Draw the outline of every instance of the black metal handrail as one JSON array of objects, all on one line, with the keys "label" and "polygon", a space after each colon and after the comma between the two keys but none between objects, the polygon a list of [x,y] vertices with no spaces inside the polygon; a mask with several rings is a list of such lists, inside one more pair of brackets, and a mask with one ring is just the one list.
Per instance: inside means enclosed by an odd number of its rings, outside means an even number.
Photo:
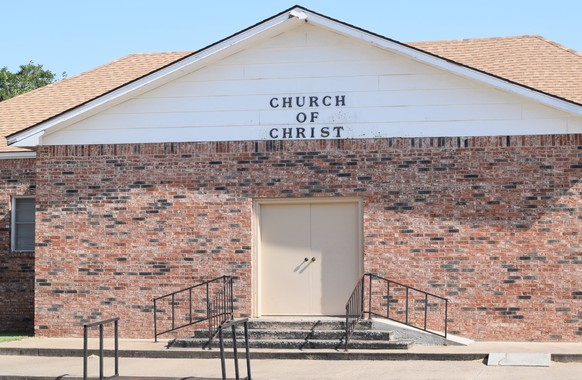
[{"label": "black metal handrail", "polygon": [[[365,273],[359,280],[346,305],[346,322],[345,349],[347,350],[350,337],[359,321],[364,318],[364,314],[368,314],[368,319],[373,316],[392,320],[429,333],[446,338],[448,333],[448,299],[395,281],[390,280],[372,273]],[[437,302],[441,301],[444,302],[444,313],[443,326],[444,332],[439,332],[434,329],[428,329],[428,313],[431,308],[436,309],[440,309],[437,304],[429,304],[429,297],[436,298]],[[404,309],[404,320],[393,317],[390,313],[392,303],[398,303],[397,298],[390,293],[391,285],[403,288],[405,292]],[[378,313],[373,310],[374,289],[373,284],[374,279],[385,285],[386,295],[381,297],[386,300],[386,314],[382,314]],[[411,291],[420,293],[422,297],[418,303],[422,303],[423,316],[421,326],[410,320],[410,295]],[[366,276],[368,279],[368,286],[366,289]],[[367,292],[367,300],[364,298]]]},{"label": "black metal handrail", "polygon": [[346,311],[345,334],[345,349],[347,352],[348,343],[351,336],[357,325],[362,318],[363,320],[364,308],[364,279],[366,275],[365,273],[360,279],[354,288],[351,294],[345,307]]},{"label": "black metal handrail", "polygon": [[104,332],[104,325],[113,322],[114,324],[114,341],[115,373],[113,377],[119,376],[119,345],[118,341],[119,329],[118,327],[119,317],[113,318],[83,325],[84,328],[83,339],[84,344],[83,349],[83,379],[86,380],[88,371],[88,329],[98,326],[99,328],[99,380],[104,379],[104,346],[103,342]]},{"label": "black metal handrail", "polygon": [[208,313],[209,319],[208,335],[209,339],[203,348],[207,347],[210,349],[213,340],[219,331],[219,328],[226,322],[234,319],[234,315],[233,278],[229,276],[224,276],[225,278],[223,289],[215,294],[214,299],[207,303],[209,309]]},{"label": "black metal handrail", "polygon": [[219,326],[219,331],[220,353],[221,361],[222,379],[227,380],[226,369],[226,359],[223,330],[231,328],[233,353],[235,372],[235,379],[239,380],[240,378],[238,359],[238,354],[236,334],[236,327],[242,324],[244,329],[245,347],[247,376],[246,379],[251,380],[251,371],[250,356],[249,343],[248,322],[248,318],[228,321]]},{"label": "black metal handrail", "polygon": [[[230,276],[223,276],[183,289],[153,299],[154,307],[154,339],[157,343],[157,337],[161,335],[181,329],[201,322],[208,321],[208,333],[209,339],[205,346],[209,346],[216,335],[218,331],[218,327],[226,321],[233,319],[234,313],[234,306],[233,285],[234,277]],[[158,315],[160,311],[158,304],[164,300],[169,300],[171,307],[171,327],[162,331],[158,331]],[[176,320],[176,298],[187,294],[188,300],[188,314],[185,319],[185,323],[177,325]],[[193,301],[193,292],[199,289],[204,292],[202,296],[205,301],[205,314],[194,318],[195,305]],[[210,292],[212,287],[215,292]],[[218,290],[213,286],[218,286]]]}]

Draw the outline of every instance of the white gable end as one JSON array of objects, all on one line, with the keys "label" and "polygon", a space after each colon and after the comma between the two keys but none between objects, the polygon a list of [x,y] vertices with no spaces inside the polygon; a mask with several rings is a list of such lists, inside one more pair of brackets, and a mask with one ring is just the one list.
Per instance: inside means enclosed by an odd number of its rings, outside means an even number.
[{"label": "white gable end", "polygon": [[160,142],[260,140],[281,139],[478,136],[582,133],[582,119],[575,114],[549,107],[526,97],[506,92],[472,79],[468,79],[351,37],[347,37],[318,26],[303,23],[292,29],[211,64],[64,128],[47,130],[41,140],[42,145]]}]

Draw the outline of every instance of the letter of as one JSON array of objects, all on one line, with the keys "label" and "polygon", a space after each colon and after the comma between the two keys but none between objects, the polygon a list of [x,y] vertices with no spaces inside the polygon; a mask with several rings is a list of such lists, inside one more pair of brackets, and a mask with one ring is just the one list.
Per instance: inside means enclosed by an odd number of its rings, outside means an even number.
[{"label": "letter of", "polygon": [[331,96],[324,96],[322,100],[323,105],[327,107],[331,106]]},{"label": "letter of", "polygon": [[270,100],[270,104],[271,108],[278,108],[279,106],[278,99],[279,98],[275,97]]},{"label": "letter of", "polygon": [[312,112],[311,113],[311,117],[310,122],[312,123],[318,118],[319,112],[314,112],[316,111]]},{"label": "letter of", "polygon": [[309,137],[314,138],[315,136],[315,127],[311,127],[311,136]]},{"label": "letter of", "polygon": [[321,130],[321,137],[324,138],[330,137],[329,136],[329,127],[322,127]]},{"label": "letter of", "polygon": [[318,97],[316,96],[310,96],[310,107],[319,107],[318,101]]},{"label": "letter of", "polygon": [[337,107],[341,106],[345,106],[345,95],[340,95],[342,96],[337,95],[339,96],[336,96],[336,105]]},{"label": "letter of", "polygon": [[[305,103],[305,96],[301,97],[297,96],[296,99],[296,105],[299,107],[304,107]],[[301,99],[301,103],[300,101]]]},{"label": "letter of", "polygon": [[343,131],[344,127],[342,126],[335,126],[337,127],[333,127],[333,129],[336,133],[337,132],[335,137],[340,138],[341,136],[341,131]]},{"label": "letter of", "polygon": [[276,128],[272,128],[269,133],[270,137],[273,139],[277,139],[278,137],[278,129]]},{"label": "letter of", "polygon": [[283,104],[282,107],[285,108],[292,108],[292,97],[283,97],[282,100],[283,100]]},{"label": "letter of", "polygon": [[307,116],[305,113],[301,112],[297,114],[296,118],[297,122],[302,123],[306,122]]},{"label": "letter of", "polygon": [[296,138],[305,138],[305,133],[304,135],[305,129],[306,128],[299,127],[297,128],[296,129]]},{"label": "letter of", "polygon": [[282,138],[292,138],[292,128],[283,128],[283,134]]}]

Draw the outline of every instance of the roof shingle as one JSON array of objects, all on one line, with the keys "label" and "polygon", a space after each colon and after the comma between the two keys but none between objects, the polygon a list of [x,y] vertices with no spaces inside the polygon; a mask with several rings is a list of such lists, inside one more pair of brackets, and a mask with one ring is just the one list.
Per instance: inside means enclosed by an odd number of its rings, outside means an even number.
[{"label": "roof shingle", "polygon": [[[40,88],[0,103],[0,135],[5,136],[33,126],[83,104],[102,95],[160,69],[192,53],[190,52],[171,52],[161,53],[132,54],[93,69],[86,72]],[[23,148],[8,147],[3,136],[0,140],[0,152],[10,152],[27,151]]]},{"label": "roof shingle", "polygon": [[509,37],[418,42],[406,43],[411,46],[441,57],[510,81],[578,104],[582,105],[582,54],[539,36],[518,36]]}]

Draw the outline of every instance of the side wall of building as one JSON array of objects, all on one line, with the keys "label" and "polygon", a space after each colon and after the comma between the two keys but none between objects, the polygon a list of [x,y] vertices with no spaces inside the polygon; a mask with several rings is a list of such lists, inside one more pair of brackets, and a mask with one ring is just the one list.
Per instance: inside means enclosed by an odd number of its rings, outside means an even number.
[{"label": "side wall of building", "polygon": [[20,252],[11,252],[11,201],[13,196],[35,195],[35,164],[34,159],[12,159],[8,160],[0,160],[0,302],[1,308],[0,331],[25,331],[32,332],[34,327],[34,253]]},{"label": "side wall of building", "polygon": [[152,298],[221,275],[236,275],[237,315],[252,314],[253,200],[267,198],[359,197],[363,203],[363,236],[364,270],[450,298],[450,332],[477,339],[581,341],[582,297],[580,286],[582,255],[580,224],[582,220],[582,134],[526,137],[452,138],[394,138],[390,139],[184,143],[41,147],[37,164],[37,261],[35,329],[42,336],[80,335],[82,323],[120,315],[124,337],[151,337],[153,333]]}]

